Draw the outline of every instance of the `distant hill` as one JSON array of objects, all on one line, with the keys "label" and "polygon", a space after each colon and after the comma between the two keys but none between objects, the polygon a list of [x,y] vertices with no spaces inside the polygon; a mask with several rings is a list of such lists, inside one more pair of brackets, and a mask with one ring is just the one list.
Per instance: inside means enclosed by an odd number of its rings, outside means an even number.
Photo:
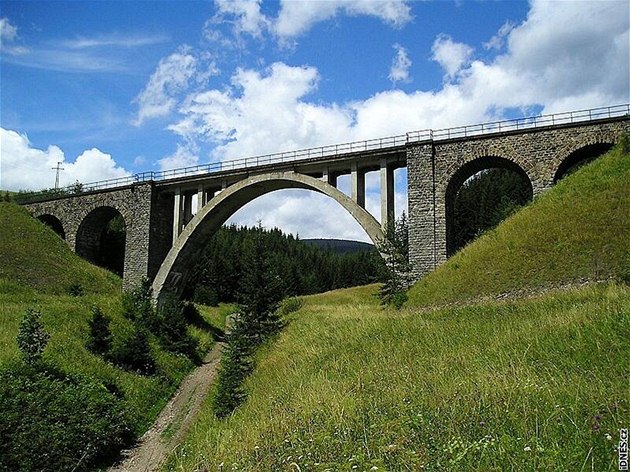
[{"label": "distant hill", "polygon": [[369,243],[351,240],[333,239],[301,239],[302,242],[325,249],[329,249],[338,253],[343,253],[366,252],[375,249],[374,245]]}]

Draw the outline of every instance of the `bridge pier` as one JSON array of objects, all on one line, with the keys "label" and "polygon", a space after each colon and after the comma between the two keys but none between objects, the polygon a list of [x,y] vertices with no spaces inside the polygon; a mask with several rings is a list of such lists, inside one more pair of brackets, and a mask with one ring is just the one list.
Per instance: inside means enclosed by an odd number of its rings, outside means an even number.
[{"label": "bridge pier", "polygon": [[365,178],[366,170],[358,167],[358,163],[356,161],[351,164],[351,197],[354,202],[358,204],[361,208],[365,208]]},{"label": "bridge pier", "polygon": [[381,224],[384,230],[388,225],[395,220],[395,196],[394,173],[394,168],[390,165],[388,163],[387,159],[381,159],[380,166],[380,189],[381,211]]}]

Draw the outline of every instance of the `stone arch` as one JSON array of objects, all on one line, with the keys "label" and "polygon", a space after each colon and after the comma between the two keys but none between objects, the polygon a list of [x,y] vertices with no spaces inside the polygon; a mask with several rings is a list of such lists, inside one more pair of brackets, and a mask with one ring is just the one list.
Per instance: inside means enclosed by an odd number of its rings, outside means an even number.
[{"label": "stone arch", "polygon": [[589,163],[610,150],[614,145],[614,141],[610,140],[602,141],[598,140],[589,144],[586,144],[572,151],[562,160],[557,168],[553,178],[553,184],[557,183],[561,179],[582,165]]},{"label": "stone arch", "polygon": [[[103,240],[105,231],[109,223],[115,218],[120,217],[126,229],[128,219],[123,216],[122,212],[112,206],[97,206],[89,211],[83,218],[78,227],[75,238],[75,252],[83,258],[97,265],[106,267],[122,276],[124,272],[124,266],[125,254],[115,255],[116,260],[106,260],[105,256],[102,252]],[[125,242],[124,240],[121,247],[125,248]]]},{"label": "stone arch", "polygon": [[55,216],[51,214],[42,214],[36,217],[36,218],[47,226],[49,227],[63,239],[66,240],[66,234],[62,222]]},{"label": "stone arch", "polygon": [[287,189],[304,189],[316,191],[334,199],[354,217],[375,244],[383,238],[381,226],[375,218],[346,195],[331,185],[312,177],[292,172],[280,172],[253,176],[232,185],[217,195],[202,208],[185,227],[164,260],[153,282],[154,297],[159,300],[166,292],[179,296],[186,282],[188,269],[208,238],[225,223],[232,214],[249,202],[258,197],[276,190]]},{"label": "stone arch", "polygon": [[455,229],[455,224],[454,220],[455,216],[455,201],[458,191],[469,178],[481,171],[491,169],[497,168],[510,170],[520,175],[526,180],[529,185],[529,200],[533,199],[533,194],[534,188],[532,178],[519,164],[512,160],[497,156],[488,155],[481,157],[477,157],[465,163],[452,173],[446,187],[444,196],[445,200],[446,244],[446,256],[449,257],[455,252],[454,233]]}]

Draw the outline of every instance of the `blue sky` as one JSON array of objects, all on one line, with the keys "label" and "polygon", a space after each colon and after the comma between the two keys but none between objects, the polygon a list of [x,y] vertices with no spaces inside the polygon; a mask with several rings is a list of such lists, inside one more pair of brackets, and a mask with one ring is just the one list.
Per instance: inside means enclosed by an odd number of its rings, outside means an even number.
[{"label": "blue sky", "polygon": [[[5,0],[0,5],[1,45],[0,188],[13,190],[54,186],[54,163],[63,161],[62,184],[93,181],[149,170],[157,170],[279,151],[385,136],[418,129],[438,128],[518,116],[628,103],[629,98],[629,5],[628,1],[427,1],[419,2],[335,0],[302,2],[223,1],[70,1],[28,2]],[[365,234],[332,202],[308,192],[286,191],[260,198],[238,213],[233,221],[250,224],[257,220],[308,237],[346,237],[365,240]],[[368,174],[368,208],[378,217],[378,180]],[[320,213],[334,212],[346,223],[329,227],[314,223]],[[397,213],[405,209],[404,171],[397,174]]]}]

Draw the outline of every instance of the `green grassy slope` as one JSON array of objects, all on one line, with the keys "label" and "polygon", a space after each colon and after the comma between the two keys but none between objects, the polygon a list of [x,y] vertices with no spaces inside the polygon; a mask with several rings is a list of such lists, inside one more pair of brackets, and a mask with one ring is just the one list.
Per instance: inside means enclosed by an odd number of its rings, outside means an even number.
[{"label": "green grassy slope", "polygon": [[[50,229],[28,215],[24,209],[14,204],[0,202],[0,367],[19,358],[16,339],[20,322],[27,308],[35,308],[41,310],[44,329],[52,335],[44,354],[44,360],[67,372],[84,374],[107,385],[115,385],[124,395],[127,409],[133,421],[136,434],[144,431],[157,415],[181,380],[195,366],[188,358],[164,351],[155,338],[151,339],[152,352],[158,365],[158,375],[149,377],[121,370],[85,349],[89,333],[92,306],[97,305],[111,320],[115,344],[133,331],[133,324],[122,315],[120,277],[94,266],[75,255],[64,241]],[[225,314],[232,308],[223,306],[219,308],[203,308],[202,315],[208,323],[221,329]],[[204,352],[210,349],[214,343],[212,334],[206,329],[190,326],[189,330],[200,342],[200,350]],[[76,282],[84,288],[85,294],[78,297],[68,296],[68,286]]]},{"label": "green grassy slope", "polygon": [[[506,292],[552,287],[584,279],[602,279],[623,271],[630,248],[630,157],[616,150],[565,180],[522,211],[468,247],[411,289],[409,308],[396,313],[379,307],[375,286],[338,291],[310,297],[276,341],[260,353],[255,373],[248,381],[249,400],[228,419],[220,421],[213,417],[210,400],[184,443],[171,457],[166,470],[215,470],[222,464],[231,470],[463,470],[486,471],[521,470],[616,470],[618,429],[630,423],[630,287],[610,282],[557,291],[522,300],[474,302],[470,300]],[[455,306],[424,310],[419,307],[467,301]]]},{"label": "green grassy slope", "polygon": [[517,290],[534,289],[574,282],[583,279],[597,280],[616,274],[630,262],[630,157],[619,147],[564,179],[534,202],[456,254],[443,265],[417,283],[409,292],[409,306],[415,306],[450,303]]},{"label": "green grassy slope", "polygon": [[383,311],[374,296],[377,287],[344,290],[310,297],[276,342],[260,354],[258,367],[248,383],[249,399],[233,416],[222,422],[213,417],[209,403],[184,443],[171,458],[167,470],[217,470],[220,463],[231,470],[426,470],[430,471],[457,470],[497,471],[510,470],[580,470],[585,462],[590,470],[616,470],[614,449],[619,429],[630,420],[627,367],[630,363],[630,288],[611,285],[581,288],[533,300],[497,302],[420,313]]},{"label": "green grassy slope", "polygon": [[120,290],[121,279],[112,273],[88,263],[69,250],[67,243],[42,223],[31,217],[25,209],[13,203],[0,202],[0,279],[21,285],[34,288],[41,292],[56,294],[67,293],[68,287],[73,284],[80,284],[87,293],[115,293]]}]

